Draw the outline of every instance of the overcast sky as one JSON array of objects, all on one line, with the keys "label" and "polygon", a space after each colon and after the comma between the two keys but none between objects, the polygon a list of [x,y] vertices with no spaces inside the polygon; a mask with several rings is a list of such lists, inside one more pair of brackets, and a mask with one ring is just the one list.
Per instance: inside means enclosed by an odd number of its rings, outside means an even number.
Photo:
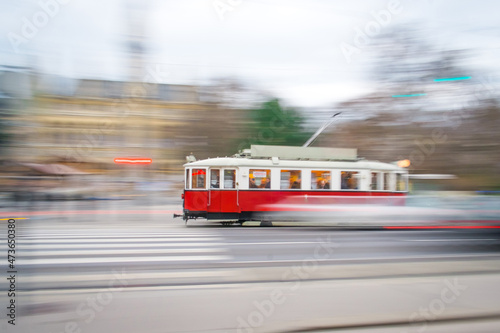
[{"label": "overcast sky", "polygon": [[[131,20],[126,17],[131,12],[142,21],[145,50],[144,75],[150,80],[166,83],[203,84],[215,77],[226,76],[234,77],[260,89],[267,90],[295,105],[309,107],[324,107],[346,99],[368,93],[376,88],[369,78],[369,51],[363,47],[346,58],[341,45],[355,46],[356,29],[379,28],[380,33],[387,32],[403,23],[416,28],[432,43],[443,49],[470,49],[473,55],[470,65],[494,75],[498,74],[500,50],[500,1],[490,0],[394,0],[390,1],[368,0],[364,1],[328,0],[136,0],[0,0],[0,65],[28,66],[45,73],[81,78],[99,78],[126,81],[130,75],[128,68],[130,54],[126,48]],[[371,13],[392,13],[383,24],[379,24]]]}]

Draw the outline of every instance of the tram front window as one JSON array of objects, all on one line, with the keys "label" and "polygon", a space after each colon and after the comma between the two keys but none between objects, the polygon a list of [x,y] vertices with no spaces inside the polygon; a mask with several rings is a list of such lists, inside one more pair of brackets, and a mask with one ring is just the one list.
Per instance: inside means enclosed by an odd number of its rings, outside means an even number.
[{"label": "tram front window", "polygon": [[281,174],[280,189],[301,189],[301,171],[299,170],[281,170]]},{"label": "tram front window", "polygon": [[192,189],[202,189],[206,188],[206,173],[205,169],[192,169]]}]

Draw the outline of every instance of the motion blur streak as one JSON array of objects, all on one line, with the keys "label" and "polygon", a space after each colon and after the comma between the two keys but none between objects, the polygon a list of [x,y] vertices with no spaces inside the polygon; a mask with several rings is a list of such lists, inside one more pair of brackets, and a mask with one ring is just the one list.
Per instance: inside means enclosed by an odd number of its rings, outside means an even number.
[{"label": "motion blur streak", "polygon": [[[500,228],[500,226],[479,225],[467,226],[454,225],[454,226],[450,225],[448,226],[386,226],[383,228],[388,229],[496,229]],[[499,223],[500,225],[500,221],[494,221],[494,223]],[[482,221],[478,221],[476,222],[480,222]]]},{"label": "motion blur streak", "polygon": [[[500,19],[500,1],[318,0],[110,0],[0,0],[0,333],[221,333],[332,332],[367,333],[499,332],[500,323]],[[357,150],[351,159],[297,156],[301,173],[282,157],[265,155],[252,174],[249,166],[256,161],[244,151],[255,145],[300,148],[306,144],[313,148]],[[186,173],[185,162],[236,155],[249,164],[210,166]],[[203,220],[195,208],[188,222],[171,216],[183,214],[186,202],[224,220]],[[9,324],[6,309],[15,302],[16,325]],[[404,177],[389,173],[403,160]],[[247,193],[252,211],[241,210]],[[187,184],[196,195],[181,197]],[[257,182],[262,188],[250,188],[251,173]],[[299,183],[298,187],[287,188],[286,178]],[[325,162],[339,167],[315,168]],[[391,167],[381,170],[378,161]],[[251,215],[259,204],[259,216]],[[18,273],[6,273],[13,265]]]}]

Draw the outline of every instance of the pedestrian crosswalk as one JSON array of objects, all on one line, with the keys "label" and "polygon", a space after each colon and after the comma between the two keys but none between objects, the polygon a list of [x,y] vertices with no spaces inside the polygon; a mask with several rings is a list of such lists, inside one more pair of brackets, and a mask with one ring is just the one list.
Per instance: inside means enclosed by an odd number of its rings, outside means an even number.
[{"label": "pedestrian crosswalk", "polygon": [[118,232],[108,233],[104,232],[62,233],[41,233],[30,235],[26,235],[20,239],[18,247],[20,252],[18,264],[22,266],[39,265],[53,265],[107,263],[139,263],[143,265],[147,263],[192,262],[214,262],[227,260],[231,258],[228,251],[224,246],[220,236],[208,230],[198,231],[183,230],[158,232]]},{"label": "pedestrian crosswalk", "polygon": [[[170,229],[147,231],[139,231],[133,229],[117,231],[109,230],[89,230],[81,229],[74,232],[65,231],[45,232],[39,230],[16,236],[16,268],[23,281],[22,288],[28,290],[71,288],[99,288],[105,286],[117,272],[125,272],[130,286],[171,285],[220,282],[234,273],[223,264],[233,260],[230,250],[225,246],[222,237],[215,231],[208,229],[195,230],[183,229]],[[1,280],[0,287],[6,284]]]}]

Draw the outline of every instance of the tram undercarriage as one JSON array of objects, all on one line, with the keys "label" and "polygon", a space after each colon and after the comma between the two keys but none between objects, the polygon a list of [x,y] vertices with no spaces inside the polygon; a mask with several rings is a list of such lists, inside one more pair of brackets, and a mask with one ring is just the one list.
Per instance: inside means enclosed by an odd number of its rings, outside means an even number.
[{"label": "tram undercarriage", "polygon": [[259,226],[273,226],[269,215],[262,212],[252,212],[230,213],[209,213],[201,211],[196,212],[184,210],[184,214],[174,214],[173,217],[176,218],[181,217],[185,222],[187,224],[189,220],[205,219],[208,221],[214,221],[212,222],[220,223],[225,226],[236,225],[243,225],[244,222],[251,221],[257,221],[261,222]]}]

